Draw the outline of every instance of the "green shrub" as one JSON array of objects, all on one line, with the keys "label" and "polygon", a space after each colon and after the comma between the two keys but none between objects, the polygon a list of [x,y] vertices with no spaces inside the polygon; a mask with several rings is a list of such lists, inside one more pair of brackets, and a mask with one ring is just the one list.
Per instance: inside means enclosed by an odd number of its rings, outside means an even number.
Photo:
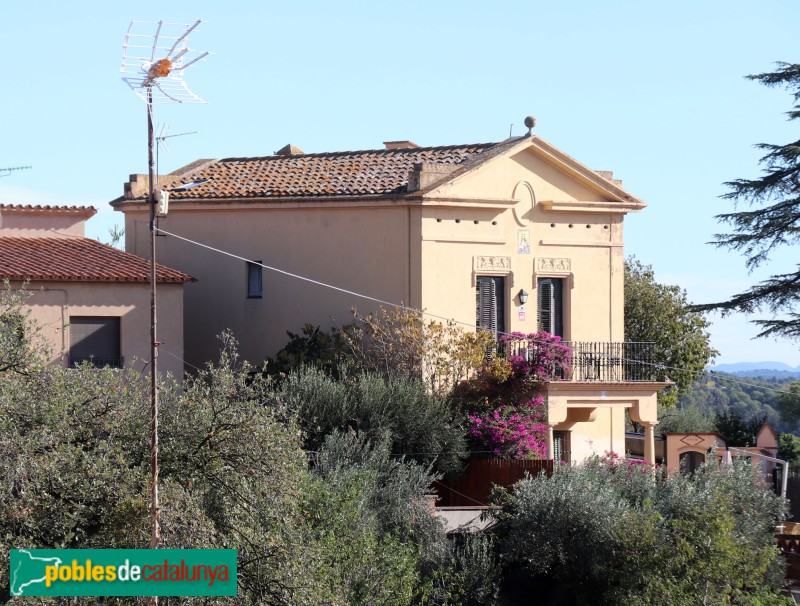
[{"label": "green shrub", "polygon": [[290,375],[279,385],[276,398],[286,403],[302,422],[306,435],[306,448],[315,451],[320,449],[326,437],[333,432],[355,432],[361,440],[376,443],[388,438],[393,454],[402,454],[424,465],[433,464],[442,473],[456,473],[462,469],[467,452],[466,439],[462,418],[445,399],[431,395],[420,380],[404,376],[386,378],[373,374],[364,374],[348,381],[334,379],[319,370],[307,366]]},{"label": "green shrub", "polygon": [[289,342],[272,358],[267,359],[266,370],[272,376],[281,376],[286,375],[304,366],[311,366],[338,378],[341,365],[346,362],[345,357],[345,349],[338,329],[332,329],[327,332],[323,332],[320,327],[305,323],[301,330],[301,334],[297,334],[287,331]]},{"label": "green shrub", "polygon": [[476,371],[483,363],[487,351],[495,345],[492,335],[487,331],[465,330],[453,322],[442,322],[426,319],[423,312],[409,309],[381,307],[378,313],[364,315],[353,309],[353,321],[341,327],[335,327],[326,332],[309,324],[304,325],[300,335],[288,332],[290,340],[275,356],[267,361],[267,372],[274,376],[286,375],[305,366],[317,368],[334,377],[372,373],[386,378],[401,376],[424,381],[428,391],[438,396],[449,394],[458,382]]},{"label": "green shrub", "polygon": [[523,571],[520,583],[545,587],[565,603],[637,604],[790,604],[778,593],[782,583],[783,561],[773,543],[772,530],[786,515],[786,501],[760,486],[751,465],[746,461],[721,469],[715,465],[706,466],[690,477],[660,473],[655,476],[645,467],[633,466],[612,457],[579,467],[558,467],[550,480],[542,476],[526,479],[515,485],[513,493],[497,493],[502,510],[496,514],[500,536],[499,546],[507,572]]},{"label": "green shrub", "polygon": [[495,541],[491,535],[481,532],[457,534],[451,539],[446,562],[436,571],[427,603],[438,606],[461,604],[465,606],[487,606],[497,604],[500,597],[500,584],[502,572],[496,549]]}]

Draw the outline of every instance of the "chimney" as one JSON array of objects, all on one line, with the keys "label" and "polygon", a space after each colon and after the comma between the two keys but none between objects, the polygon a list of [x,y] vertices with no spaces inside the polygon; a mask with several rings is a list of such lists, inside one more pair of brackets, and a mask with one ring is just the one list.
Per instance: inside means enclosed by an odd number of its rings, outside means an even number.
[{"label": "chimney", "polygon": [[[149,174],[131,174],[128,182],[124,183],[124,198],[129,200],[147,196],[149,189]],[[154,190],[168,187],[175,182],[175,177],[168,175],[157,175]]]},{"label": "chimney", "polygon": [[420,147],[420,146],[410,141],[404,140],[406,141],[387,141],[383,142],[386,150],[416,149]]},{"label": "chimney", "polygon": [[280,156],[303,155],[304,154],[303,150],[291,144],[288,144],[282,148],[274,154]]},{"label": "chimney", "polygon": [[605,179],[609,181],[618,187],[622,187],[622,180],[613,178],[613,171],[596,170],[595,172],[600,176]]},{"label": "chimney", "polygon": [[424,189],[444,179],[455,171],[461,167],[459,165],[436,163],[419,163],[414,165],[413,170],[409,173],[409,177],[407,191],[412,192]]}]

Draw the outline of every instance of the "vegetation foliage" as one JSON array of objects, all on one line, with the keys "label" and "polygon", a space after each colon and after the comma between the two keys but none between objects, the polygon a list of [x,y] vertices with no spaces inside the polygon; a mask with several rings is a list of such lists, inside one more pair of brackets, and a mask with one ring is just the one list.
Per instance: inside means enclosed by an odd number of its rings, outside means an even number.
[{"label": "vegetation foliage", "polygon": [[625,296],[624,303],[626,340],[634,342],[652,342],[654,362],[660,366],[657,370],[657,380],[669,379],[675,383],[677,389],[661,391],[658,401],[663,405],[674,405],[679,397],[690,389],[692,383],[718,353],[710,344],[709,322],[702,313],[690,310],[685,291],[678,286],[661,284],[656,281],[652,268],[631,257],[625,261]]},{"label": "vegetation foliage", "polygon": [[543,476],[528,478],[515,485],[513,493],[497,490],[494,497],[502,509],[492,513],[498,524],[498,540],[507,580],[513,579],[517,595],[539,595],[544,603],[573,604],[777,604],[793,603],[780,594],[784,563],[772,541],[772,529],[785,515],[786,502],[758,485],[752,467],[745,461],[721,471],[715,464],[702,468],[691,477],[659,473],[653,482],[653,470],[609,455],[579,467],[559,466],[550,479]]},{"label": "vegetation foliage", "polygon": [[[328,437],[321,446],[317,466],[311,470],[296,415],[271,381],[238,359],[235,340],[223,334],[220,360],[178,386],[162,385],[160,480],[164,547],[172,548],[237,548],[239,565],[239,595],[235,603],[300,605],[440,603],[449,586],[441,581],[457,571],[453,550],[429,509],[430,467],[390,456],[386,439],[349,443],[343,435]],[[0,480],[7,489],[0,492],[0,536],[4,545],[46,548],[144,548],[149,544],[149,429],[147,380],[134,371],[46,366],[28,339],[35,331],[24,330],[20,337],[3,341],[2,359],[19,360],[0,372]],[[0,550],[0,604],[9,600],[8,549]],[[15,313],[25,314],[15,293],[6,290],[0,301]],[[85,603],[116,603],[124,600],[86,598]],[[205,603],[231,603],[230,599],[208,598]]]},{"label": "vegetation foliage", "polygon": [[[738,379],[737,376],[718,373],[704,376],[693,383],[691,390],[681,397],[676,411],[663,410],[659,415],[661,426],[668,421],[669,417],[690,411],[696,411],[695,418],[703,417],[713,419],[719,414],[733,414],[746,421],[754,418],[765,419],[776,431],[791,432],[797,428],[797,423],[784,416],[780,404],[781,392],[790,391],[790,379],[762,378],[750,378]],[[686,431],[699,431],[699,429]]]},{"label": "vegetation foliage", "polygon": [[454,389],[453,396],[458,406],[468,414],[469,432],[475,452],[498,457],[521,459],[537,459],[546,457],[546,406],[543,395],[545,382],[564,378],[570,370],[571,350],[558,337],[543,331],[529,334],[515,333],[500,336],[496,349],[505,354],[485,357],[483,364],[471,378],[462,380]]},{"label": "vegetation foliage", "polygon": [[461,379],[474,373],[483,363],[487,352],[495,346],[492,334],[485,331],[467,331],[453,322],[440,322],[432,319],[426,320],[422,312],[401,308],[381,309],[375,314],[363,314],[353,308],[353,321],[345,326],[332,328],[328,333],[311,325],[305,325],[300,335],[289,332],[290,341],[268,363],[268,369],[274,374],[286,374],[303,366],[311,365],[337,377],[343,372],[360,373],[369,372],[384,377],[406,376],[423,380],[435,396],[446,396]]},{"label": "vegetation foliage", "polygon": [[[748,466],[721,473],[704,470],[692,479],[662,477],[654,484],[650,471],[612,457],[580,468],[559,468],[553,479],[530,478],[499,498],[497,533],[447,539],[438,518],[431,515],[431,483],[441,472],[458,470],[466,450],[467,412],[536,403],[543,373],[562,373],[567,359],[557,353],[559,343],[547,335],[535,335],[535,343],[552,345],[554,353],[531,351],[505,362],[497,359],[475,369],[472,380],[457,387],[454,401],[429,392],[430,383],[411,373],[381,373],[376,366],[358,365],[333,373],[323,364],[295,369],[278,381],[240,361],[233,337],[223,334],[219,359],[179,385],[161,385],[161,482],[164,547],[238,549],[239,595],[234,600],[209,598],[203,603],[299,605],[489,605],[536,587],[561,603],[654,603],[694,604],[693,596],[712,596],[721,604],[779,604],[780,560],[769,539],[770,525],[783,516],[783,502],[756,486]],[[149,431],[147,380],[134,371],[84,367],[72,369],[46,365],[34,339],[37,331],[8,321],[0,327],[0,359],[13,361],[0,370],[0,483],[0,539],[8,546],[95,548],[146,547],[149,541]],[[20,295],[7,290],[0,298],[6,318],[25,318]],[[0,551],[0,603],[9,601],[8,549]],[[86,598],[83,603],[124,604],[124,600]]]},{"label": "vegetation foliage", "polygon": [[[795,139],[783,144],[762,143],[756,146],[766,153],[759,161],[763,167],[762,176],[754,179],[736,179],[727,183],[728,191],[723,197],[750,208],[720,215],[718,219],[731,227],[730,233],[716,235],[714,243],[718,246],[741,252],[746,258],[747,267],[753,269],[767,262],[772,251],[800,242],[800,140]],[[760,310],[776,313],[785,312],[784,316],[754,321],[761,329],[759,336],[786,336],[794,338],[800,336],[800,315],[796,310],[800,289],[800,269],[786,273],[776,274],[725,301],[695,306],[696,310],[718,310],[723,313],[738,312],[750,313]],[[747,76],[747,78],[769,87],[779,87],[788,90],[793,98],[794,106],[787,113],[789,120],[800,120],[800,64],[777,62],[775,71]]]},{"label": "vegetation foliage", "polygon": [[421,380],[401,375],[385,379],[373,373],[358,374],[351,380],[336,379],[311,366],[294,371],[276,389],[276,397],[289,408],[304,428],[305,448],[312,451],[319,451],[328,436],[335,432],[356,434],[362,441],[374,443],[388,442],[392,453],[405,456],[424,465],[434,464],[441,473],[455,473],[460,471],[468,454],[463,417],[446,399],[430,394]]}]

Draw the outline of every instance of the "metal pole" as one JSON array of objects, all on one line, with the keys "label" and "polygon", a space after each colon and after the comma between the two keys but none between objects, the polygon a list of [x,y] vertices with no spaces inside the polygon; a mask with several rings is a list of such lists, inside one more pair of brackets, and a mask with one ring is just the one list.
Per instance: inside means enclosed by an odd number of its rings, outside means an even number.
[{"label": "metal pole", "polygon": [[758,453],[734,447],[728,447],[728,450],[740,453],[747,456],[754,456],[759,458],[777,463],[782,464],[783,468],[782,487],[782,497],[786,498],[787,490],[787,484],[789,472],[789,465],[788,461],[783,460]]},{"label": "metal pole", "polygon": [[151,351],[150,376],[151,390],[150,403],[151,421],[150,425],[151,449],[150,459],[151,473],[151,535],[150,548],[154,549],[159,547],[162,542],[160,523],[160,510],[158,488],[158,478],[159,474],[158,461],[159,444],[158,435],[158,406],[157,363],[158,353],[157,326],[156,287],[156,257],[155,166],[154,153],[155,141],[152,114],[152,87],[147,88],[149,181],[148,198],[150,217],[150,257],[151,315]]},{"label": "metal pole", "polygon": [[786,499],[787,492],[787,488],[789,472],[789,462],[783,462],[784,467],[782,479],[782,496]]}]

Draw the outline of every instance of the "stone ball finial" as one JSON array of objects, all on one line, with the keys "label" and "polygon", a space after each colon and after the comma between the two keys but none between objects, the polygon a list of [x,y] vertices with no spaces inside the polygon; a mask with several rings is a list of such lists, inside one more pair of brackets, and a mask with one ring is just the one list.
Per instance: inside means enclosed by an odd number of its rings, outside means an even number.
[{"label": "stone ball finial", "polygon": [[536,120],[535,117],[531,116],[527,116],[524,120],[524,124],[528,129],[528,134],[530,135],[532,131],[536,124]]}]

